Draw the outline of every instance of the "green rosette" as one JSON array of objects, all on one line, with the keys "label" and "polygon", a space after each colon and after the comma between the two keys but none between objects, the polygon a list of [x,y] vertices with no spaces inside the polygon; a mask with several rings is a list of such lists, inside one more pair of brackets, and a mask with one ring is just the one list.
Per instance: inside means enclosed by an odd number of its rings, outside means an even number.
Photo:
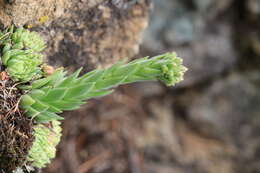
[{"label": "green rosette", "polygon": [[27,162],[31,163],[31,165],[37,168],[44,168],[47,164],[51,162],[51,158],[52,159],[55,157],[56,153],[56,147],[58,144],[60,140],[61,136],[61,132],[62,130],[60,124],[62,124],[58,121],[51,121],[49,125],[49,127],[43,124],[38,124],[33,128],[34,130],[34,134],[35,140],[33,143],[32,147],[29,151]]},{"label": "green rosette", "polygon": [[41,68],[39,67],[43,62],[43,56],[40,52],[45,48],[45,44],[43,40],[38,33],[34,32],[30,32],[30,31],[22,28],[14,29],[11,27],[4,32],[0,34],[1,43],[3,47],[1,54],[1,59],[3,64],[6,68],[6,71],[8,74],[14,81],[25,82],[41,77]]}]

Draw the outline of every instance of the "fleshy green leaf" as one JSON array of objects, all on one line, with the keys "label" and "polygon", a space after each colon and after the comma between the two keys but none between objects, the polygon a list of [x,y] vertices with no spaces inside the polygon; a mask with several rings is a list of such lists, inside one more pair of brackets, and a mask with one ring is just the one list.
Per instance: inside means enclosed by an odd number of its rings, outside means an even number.
[{"label": "fleshy green leaf", "polygon": [[65,110],[71,110],[79,108],[88,99],[104,96],[113,92],[113,87],[124,84],[134,82],[152,80],[150,81],[159,80],[167,85],[172,86],[179,82],[183,79],[183,75],[186,69],[182,64],[182,60],[173,53],[168,53],[148,59],[147,57],[136,60],[127,64],[120,62],[104,70],[94,70],[78,78],[81,68],[69,76],[65,76],[66,73],[61,69],[57,70],[54,74],[46,78],[40,79],[32,82],[32,90],[26,95],[22,99],[21,105],[30,117],[35,117],[36,121],[41,122],[46,122],[61,118],[55,113],[59,113]]},{"label": "fleshy green leaf", "polygon": [[9,76],[15,81],[23,82],[27,82],[33,79],[40,78],[42,74],[39,66],[43,63],[43,56],[40,52],[44,49],[45,45],[44,41],[39,35],[39,34],[35,32],[31,32],[25,29],[21,28],[16,29],[12,26],[4,32],[3,36],[1,36],[2,39],[0,43],[3,48],[1,54],[1,59],[3,63],[6,67],[6,70]]}]

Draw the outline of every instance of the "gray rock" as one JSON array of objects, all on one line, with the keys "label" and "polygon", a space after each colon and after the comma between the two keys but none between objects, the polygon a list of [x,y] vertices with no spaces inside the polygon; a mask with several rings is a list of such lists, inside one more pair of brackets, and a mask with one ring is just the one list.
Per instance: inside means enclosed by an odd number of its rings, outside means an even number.
[{"label": "gray rock", "polygon": [[256,15],[260,15],[260,1],[258,0],[248,0],[246,3],[248,9],[252,14]]},{"label": "gray rock", "polygon": [[[240,147],[243,146],[246,151],[247,149],[245,142],[254,139],[249,135],[252,135],[254,131],[258,131],[260,126],[260,106],[260,91],[259,93],[260,85],[260,78],[256,75],[260,72],[251,72],[245,75],[237,74],[231,74],[226,78],[217,80],[209,87],[205,90],[195,94],[191,94],[192,92],[188,92],[187,95],[184,95],[186,104],[187,116],[189,120],[200,132],[208,136],[215,137],[225,141],[230,142]],[[260,139],[258,144],[260,145]]]},{"label": "gray rock", "polygon": [[184,63],[189,69],[185,77],[185,81],[178,86],[189,86],[215,77],[228,70],[230,70],[237,60],[237,56],[233,47],[232,32],[232,26],[229,22],[224,20],[220,21],[218,17],[220,13],[229,6],[232,0],[224,1],[200,0],[187,3],[187,1],[171,0],[164,1],[154,0],[154,9],[151,16],[150,24],[144,35],[144,39],[142,49],[145,54],[155,54],[159,52],[170,51],[176,51],[180,57],[184,58]]}]

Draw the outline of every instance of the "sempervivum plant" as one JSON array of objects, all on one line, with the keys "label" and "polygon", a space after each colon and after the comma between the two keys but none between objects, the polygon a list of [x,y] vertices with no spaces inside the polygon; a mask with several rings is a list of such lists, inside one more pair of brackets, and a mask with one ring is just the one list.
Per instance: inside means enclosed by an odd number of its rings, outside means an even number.
[{"label": "sempervivum plant", "polygon": [[79,76],[81,69],[78,70],[71,75],[67,75],[66,71],[62,68],[55,69],[43,63],[41,52],[45,46],[43,39],[35,32],[31,32],[22,28],[15,29],[11,27],[0,33],[1,70],[0,77],[0,168],[0,172],[10,173],[11,172],[29,172],[35,169],[40,169],[46,166],[55,157],[56,147],[60,140],[61,134],[61,125],[60,120],[64,119],[59,114],[64,111],[77,109],[89,99],[97,97],[104,96],[113,92],[113,88],[119,85],[124,84],[141,81],[153,81],[157,80],[161,81],[167,85],[172,86],[181,81],[186,68],[182,64],[182,60],[173,53],[168,53],[151,58],[140,58],[129,63],[119,62],[112,66],[104,70],[98,69]]}]

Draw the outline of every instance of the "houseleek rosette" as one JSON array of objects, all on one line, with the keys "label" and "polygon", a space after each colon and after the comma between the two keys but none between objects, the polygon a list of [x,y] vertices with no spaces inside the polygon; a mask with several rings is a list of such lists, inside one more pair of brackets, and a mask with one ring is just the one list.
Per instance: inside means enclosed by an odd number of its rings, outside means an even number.
[{"label": "houseleek rosette", "polygon": [[12,26],[4,32],[0,34],[0,38],[2,38],[1,43],[2,48],[1,55],[2,62],[6,67],[6,71],[14,81],[18,81],[25,82],[40,77],[41,73],[41,68],[39,67],[43,62],[43,56],[40,52],[44,49],[45,45],[43,40],[38,33],[29,31],[21,28],[14,30]]},{"label": "houseleek rosette", "polygon": [[28,152],[27,160],[23,165],[30,165],[37,168],[43,168],[49,163],[51,159],[55,157],[56,147],[60,140],[61,134],[61,129],[60,122],[63,118],[58,115],[64,111],[77,109],[89,99],[104,96],[111,93],[116,86],[129,83],[144,81],[160,81],[164,83],[168,86],[172,86],[184,79],[183,75],[186,69],[182,64],[182,60],[177,57],[175,53],[168,53],[151,58],[143,58],[135,60],[129,63],[119,62],[112,66],[104,70],[100,69],[92,71],[80,76],[81,69],[68,76],[66,72],[63,68],[56,69],[52,74],[41,76],[43,69],[40,51],[44,48],[44,43],[37,33],[32,33],[23,29],[18,29],[9,31],[2,34],[2,42],[3,48],[1,57],[6,69],[12,80],[23,84],[18,85],[18,88],[23,94],[20,99],[19,105],[25,116],[33,120],[34,141]]},{"label": "houseleek rosette", "polygon": [[59,142],[61,137],[61,131],[60,122],[55,120],[51,122],[52,127],[50,128],[49,128],[42,124],[38,124],[34,126],[34,134],[35,140],[29,152],[27,161],[32,163],[31,165],[38,168],[42,168],[46,166],[46,164],[50,163],[50,159],[55,157],[56,151],[56,146]]}]

